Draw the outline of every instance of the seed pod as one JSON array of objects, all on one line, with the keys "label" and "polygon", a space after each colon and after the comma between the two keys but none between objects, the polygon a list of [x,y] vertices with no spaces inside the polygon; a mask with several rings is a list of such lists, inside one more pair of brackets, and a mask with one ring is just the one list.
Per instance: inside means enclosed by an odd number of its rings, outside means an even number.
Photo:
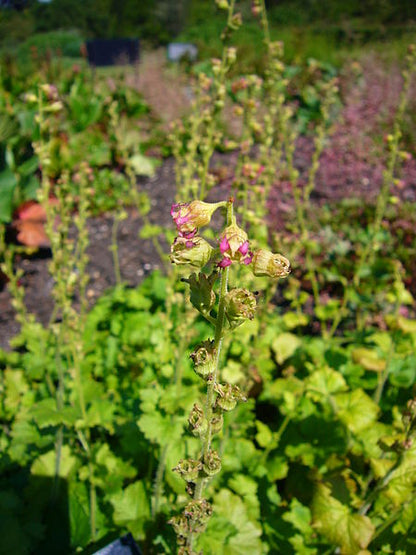
[{"label": "seed pod", "polygon": [[202,464],[200,461],[191,459],[182,459],[175,468],[172,469],[173,471],[178,473],[186,482],[194,482],[197,480],[199,473],[202,468]]},{"label": "seed pod", "polygon": [[224,411],[230,411],[234,409],[238,401],[243,401],[244,403],[247,399],[242,393],[239,387],[235,385],[227,384],[215,384],[214,389],[218,395],[216,402],[216,407]]},{"label": "seed pod", "polygon": [[216,363],[216,355],[217,351],[214,347],[214,341],[208,340],[202,343],[192,352],[190,356],[194,364],[194,371],[202,378],[206,379],[215,371]]},{"label": "seed pod", "polygon": [[200,436],[206,433],[207,425],[207,421],[205,418],[203,410],[198,404],[194,404],[189,416],[188,421],[189,426],[191,433],[195,436]]},{"label": "seed pod", "polygon": [[170,258],[172,263],[179,265],[189,265],[196,268],[201,268],[208,263],[214,251],[210,244],[206,240],[199,236],[195,236],[191,238],[181,237],[177,237],[171,247],[171,253]]},{"label": "seed pod", "polygon": [[188,503],[185,508],[184,512],[184,516],[187,518],[188,522],[189,531],[193,533],[198,533],[203,532],[205,528],[208,521],[212,514],[212,507],[210,503],[205,499],[199,500],[193,500]]},{"label": "seed pod", "polygon": [[225,305],[226,316],[231,325],[235,327],[241,324],[248,319],[253,319],[256,311],[256,300],[254,295],[246,289],[236,288],[228,292],[224,299]]},{"label": "seed pod", "polygon": [[268,276],[274,278],[282,278],[288,276],[291,270],[289,261],[283,256],[279,254],[275,254],[265,249],[260,249],[254,253],[251,267],[255,276]]},{"label": "seed pod", "polygon": [[223,417],[222,413],[217,413],[219,414],[214,414],[212,418],[211,419],[211,428],[212,434],[216,434],[218,433],[222,430],[223,426]]},{"label": "seed pod", "polygon": [[203,461],[202,466],[203,470],[207,476],[213,476],[221,471],[221,460],[218,452],[214,450],[210,450],[205,457]]}]

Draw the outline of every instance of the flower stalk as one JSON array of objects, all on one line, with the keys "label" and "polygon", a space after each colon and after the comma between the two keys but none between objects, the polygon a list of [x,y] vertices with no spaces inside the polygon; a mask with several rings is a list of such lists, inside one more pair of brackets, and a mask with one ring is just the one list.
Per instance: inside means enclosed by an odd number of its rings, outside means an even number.
[{"label": "flower stalk", "polygon": [[[221,469],[221,456],[214,447],[214,438],[223,428],[223,414],[236,408],[238,401],[247,401],[237,385],[221,382],[220,362],[224,336],[248,320],[253,319],[256,309],[256,299],[254,294],[246,289],[237,287],[229,288],[231,269],[236,266],[249,267],[253,274],[275,278],[287,276],[290,270],[289,262],[281,255],[274,254],[264,249],[253,254],[250,249],[248,234],[240,228],[234,215],[233,198],[225,202],[211,204],[198,201],[173,205],[171,213],[179,234],[171,247],[171,261],[177,265],[187,265],[201,270],[216,264],[210,275],[194,273],[182,280],[190,285],[190,302],[214,327],[214,339],[208,339],[197,346],[191,354],[195,372],[206,384],[206,398],[204,408],[195,402],[188,419],[190,433],[201,438],[201,448],[198,458],[181,460],[174,469],[186,483],[186,490],[192,498],[181,514],[170,519],[177,535],[179,548],[178,554],[191,554],[198,535],[203,532],[212,513],[212,507],[204,496],[207,484]],[[212,216],[218,208],[226,208],[226,216],[223,230],[219,235],[217,248],[213,247],[199,235],[199,228],[209,225]],[[202,257],[199,245],[207,243],[208,247],[204,247]],[[213,291],[220,275],[218,292]]]}]

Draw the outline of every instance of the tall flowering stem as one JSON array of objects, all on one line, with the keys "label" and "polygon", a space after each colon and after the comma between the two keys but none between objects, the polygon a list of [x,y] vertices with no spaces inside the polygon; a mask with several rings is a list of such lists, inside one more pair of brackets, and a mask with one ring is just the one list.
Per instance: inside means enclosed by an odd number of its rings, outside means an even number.
[{"label": "tall flowering stem", "polygon": [[[220,357],[224,334],[226,317],[225,312],[225,300],[228,290],[228,282],[230,267],[227,266],[221,270],[221,280],[218,313],[215,326],[214,349],[216,354],[215,361],[215,365],[211,380],[207,384],[206,414],[207,424],[207,428],[203,442],[202,459],[206,459],[211,447],[212,435],[212,420],[215,403],[215,387],[218,381]],[[196,486],[194,499],[201,499],[205,482],[205,478],[200,478]],[[233,203],[229,202],[227,208],[227,225],[231,225],[233,218]]]},{"label": "tall flowering stem", "polygon": [[[212,506],[204,496],[204,490],[209,480],[221,471],[221,458],[213,446],[214,435],[222,431],[225,412],[233,410],[238,402],[247,400],[237,385],[220,382],[220,359],[224,335],[233,330],[249,319],[253,319],[256,309],[256,296],[247,289],[235,287],[229,289],[229,279],[232,266],[240,265],[250,268],[255,276],[265,276],[276,278],[287,276],[290,270],[289,262],[282,256],[262,249],[252,254],[247,234],[238,225],[233,212],[233,198],[225,202],[213,204],[197,201],[173,205],[171,212],[178,234],[171,248],[171,260],[174,264],[187,266],[208,272],[193,273],[183,280],[190,285],[190,302],[214,327],[214,337],[197,345],[191,355],[195,372],[206,384],[206,399],[204,407],[195,402],[188,419],[190,432],[201,439],[201,448],[198,458],[181,460],[174,469],[186,482],[186,492],[192,497],[181,514],[174,517],[170,521],[177,535],[180,555],[192,554],[195,539],[205,528],[212,513]],[[226,208],[226,219],[223,231],[219,235],[216,246],[212,246],[199,235],[199,228],[209,225],[212,216],[219,208]],[[218,293],[214,290],[220,275]]]}]

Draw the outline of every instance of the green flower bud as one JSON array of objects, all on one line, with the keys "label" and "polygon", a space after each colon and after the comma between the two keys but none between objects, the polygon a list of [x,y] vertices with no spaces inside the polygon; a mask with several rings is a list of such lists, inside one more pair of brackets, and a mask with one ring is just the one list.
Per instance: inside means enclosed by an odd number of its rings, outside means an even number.
[{"label": "green flower bud", "polygon": [[214,347],[214,341],[208,340],[200,344],[193,352],[190,356],[193,361],[194,365],[194,371],[201,377],[206,379],[215,371],[216,361],[216,350]]},{"label": "green flower bud", "polygon": [[215,0],[216,3],[219,9],[228,10],[229,8],[228,1],[226,0]]},{"label": "green flower bud", "polygon": [[254,253],[251,266],[255,276],[268,276],[274,278],[282,278],[288,276],[291,270],[289,261],[283,256],[279,254],[275,254],[265,249],[260,249]]},{"label": "green flower bud", "polygon": [[199,236],[195,236],[191,239],[184,237],[177,237],[171,247],[171,257],[170,255],[171,262],[180,265],[187,264],[197,268],[201,268],[207,264],[211,257],[214,250],[206,240]]},{"label": "green flower bud", "polygon": [[197,310],[203,314],[209,312],[215,303],[216,299],[216,296],[213,290],[213,286],[217,278],[218,274],[215,272],[208,276],[202,273],[198,274],[198,276],[194,273],[187,279],[182,280],[190,285],[190,302]]},{"label": "green flower bud", "polygon": [[203,461],[202,466],[203,470],[207,476],[213,476],[221,471],[221,460],[219,455],[217,451],[210,450],[205,457]]},{"label": "green flower bud", "polygon": [[238,401],[243,401],[244,403],[247,399],[242,393],[239,387],[228,383],[223,385],[221,384],[215,384],[214,389],[218,395],[216,402],[216,407],[224,411],[230,411],[234,409]]},{"label": "green flower bud", "polygon": [[186,482],[194,482],[197,480],[199,473],[202,468],[202,463],[199,461],[191,459],[184,459],[179,461],[178,465],[171,470],[178,473]]},{"label": "green flower bud", "polygon": [[226,316],[232,326],[238,326],[248,319],[253,319],[255,314],[256,306],[256,300],[254,295],[248,290],[240,288],[236,288],[228,292],[224,299]]},{"label": "green flower bud", "polygon": [[188,418],[188,422],[191,433],[195,436],[200,436],[206,433],[207,426],[207,421],[205,418],[204,413],[202,409],[198,404],[194,404],[192,409]]}]

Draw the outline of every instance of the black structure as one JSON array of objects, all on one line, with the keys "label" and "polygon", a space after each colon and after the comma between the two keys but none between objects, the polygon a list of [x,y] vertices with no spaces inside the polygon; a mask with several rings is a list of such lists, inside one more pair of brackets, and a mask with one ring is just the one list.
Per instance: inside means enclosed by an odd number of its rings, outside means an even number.
[{"label": "black structure", "polygon": [[94,555],[143,555],[140,549],[135,542],[131,534],[129,532],[128,534],[113,542],[95,553]]},{"label": "black structure", "polygon": [[87,55],[89,64],[96,67],[100,67],[116,65],[134,64],[139,61],[139,39],[134,39],[123,38],[121,39],[95,39],[86,41]]},{"label": "black structure", "polygon": [[7,8],[14,9],[19,11],[23,9],[28,4],[27,0],[0,0],[0,8]]}]

